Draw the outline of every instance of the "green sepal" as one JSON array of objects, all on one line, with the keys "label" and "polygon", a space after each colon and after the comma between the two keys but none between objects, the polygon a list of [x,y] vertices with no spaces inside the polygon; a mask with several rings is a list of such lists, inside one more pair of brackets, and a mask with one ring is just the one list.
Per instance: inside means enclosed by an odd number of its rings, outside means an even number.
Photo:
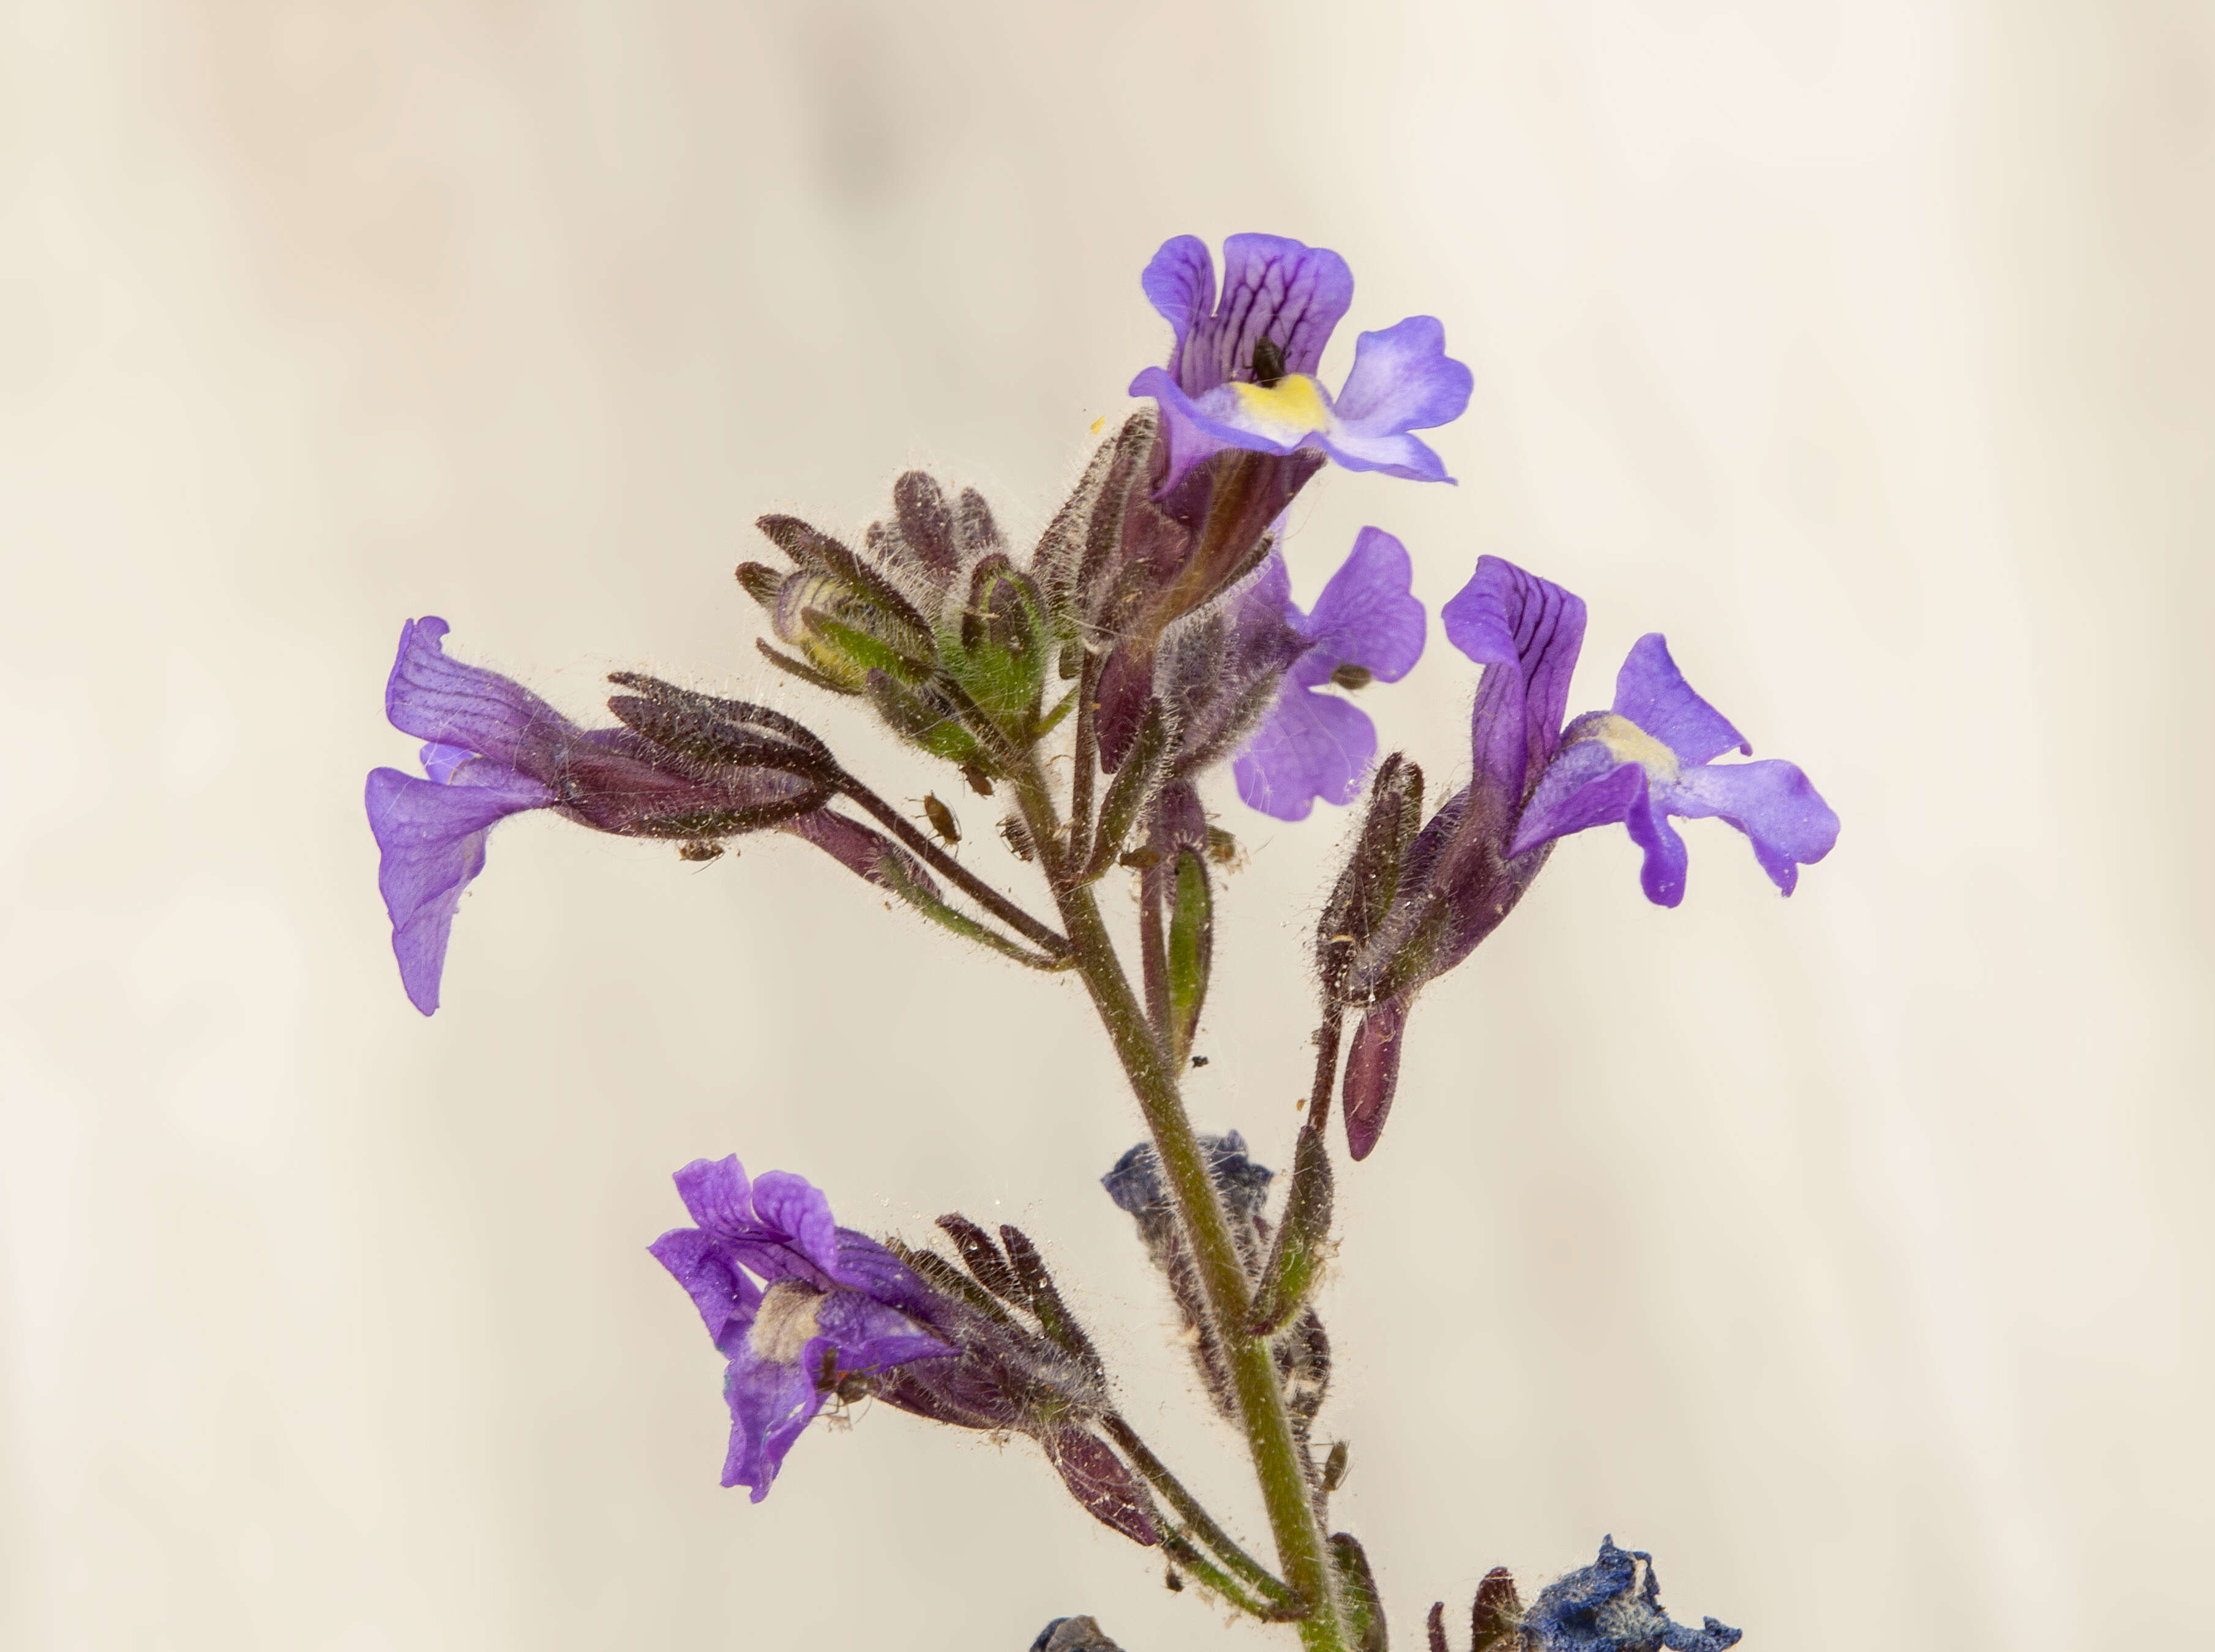
[{"label": "green sepal", "polygon": [[1167,952],[1169,1020],[1173,1067],[1181,1069],[1187,1058],[1209,982],[1212,951],[1212,890],[1204,859],[1192,850],[1183,850],[1176,857]]},{"label": "green sepal", "polygon": [[1269,1336],[1291,1321],[1312,1293],[1328,1255],[1334,1199],[1334,1176],[1322,1135],[1316,1129],[1303,1128],[1297,1135],[1293,1171],[1286,1204],[1257,1287],[1247,1327],[1249,1335]]},{"label": "green sepal", "polygon": [[1073,687],[1057,701],[1053,707],[1034,722],[1030,732],[1032,741],[1042,739],[1058,726],[1077,703],[1079,689]]},{"label": "green sepal", "polygon": [[819,665],[835,664],[863,674],[879,670],[905,682],[915,682],[925,679],[934,668],[931,661],[916,658],[864,630],[844,623],[820,608],[810,607],[801,610],[805,639],[803,646]]},{"label": "green sepal", "polygon": [[1150,701],[1145,717],[1101,803],[1092,854],[1083,876],[1088,878],[1099,877],[1114,863],[1135,819],[1157,786],[1169,750],[1168,722],[1159,700]]},{"label": "green sepal", "polygon": [[989,774],[997,771],[979,740],[950,711],[937,708],[887,672],[874,670],[866,679],[865,693],[884,721],[904,738],[937,756],[965,768],[974,767]]},{"label": "green sepal", "polygon": [[1073,958],[1057,958],[1035,951],[949,905],[916,879],[901,856],[887,854],[879,862],[883,887],[945,928],[1026,966],[1044,972],[1058,972],[1072,966]]}]

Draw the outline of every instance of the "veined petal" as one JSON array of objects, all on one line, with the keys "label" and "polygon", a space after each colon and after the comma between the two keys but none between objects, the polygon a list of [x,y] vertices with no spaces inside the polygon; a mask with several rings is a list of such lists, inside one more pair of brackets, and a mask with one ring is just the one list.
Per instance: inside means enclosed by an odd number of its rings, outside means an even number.
[{"label": "veined petal", "polygon": [[720,1242],[758,1238],[761,1230],[753,1213],[751,1180],[735,1153],[717,1160],[695,1159],[672,1177],[680,1197],[696,1226]]},{"label": "veined petal", "polygon": [[647,1248],[691,1297],[714,1343],[727,1355],[731,1350],[726,1344],[750,1324],[761,1297],[760,1288],[743,1270],[732,1266],[710,1235],[697,1228],[680,1228],[664,1234]]},{"label": "veined petal", "polygon": [[510,815],[547,805],[555,800],[549,790],[490,762],[459,765],[452,784],[442,785],[387,768],[372,771],[366,782],[365,805],[380,853],[378,884],[392,925],[394,950],[409,1000],[426,1017],[438,1008],[440,980],[453,917],[465,888],[483,869],[487,834],[492,825]]},{"label": "veined petal", "polygon": [[403,731],[442,746],[459,748],[488,756],[512,768],[528,767],[522,758],[535,737],[574,731],[575,726],[538,697],[503,676],[447,658],[441,641],[451,627],[441,618],[428,616],[405,623],[385,694],[388,719]]},{"label": "veined petal", "polygon": [[1472,718],[1472,754],[1476,775],[1516,804],[1543,774],[1558,743],[1567,696],[1586,627],[1585,603],[1574,595],[1496,556],[1481,557],[1471,579],[1440,611],[1447,638],[1466,656],[1487,667],[1481,680]]},{"label": "veined petal", "polygon": [[1279,346],[1290,373],[1312,374],[1335,327],[1350,306],[1354,283],[1349,268],[1339,254],[1285,237],[1250,233],[1230,236],[1224,242],[1223,294],[1213,315],[1197,321],[1175,361],[1177,380],[1193,396],[1236,378],[1251,379],[1255,346],[1265,336]]},{"label": "veined petal", "polygon": [[1341,698],[1286,683],[1273,707],[1233,762],[1234,775],[1241,799],[1256,811],[1288,822],[1306,818],[1317,798],[1341,807],[1353,799],[1376,755],[1377,740],[1373,725],[1365,713]]},{"label": "veined petal", "polygon": [[1187,234],[1163,242],[1141,276],[1142,290],[1154,307],[1171,326],[1176,337],[1168,370],[1174,378],[1184,356],[1187,342],[1214,307],[1215,283],[1212,257],[1204,241]]},{"label": "veined petal", "polygon": [[774,1170],[755,1179],[752,1188],[752,1206],[760,1226],[759,1237],[768,1242],[782,1245],[820,1272],[826,1281],[833,1279],[838,1263],[836,1226],[827,1196],[804,1178],[790,1172]]},{"label": "veined petal", "polygon": [[1685,764],[1704,764],[1733,748],[1751,756],[1752,744],[1726,719],[1690,687],[1669,652],[1662,633],[1647,633],[1634,645],[1618,674],[1612,710],[1670,747]]},{"label": "veined petal", "polygon": [[1341,664],[1354,664],[1367,669],[1377,681],[1394,682],[1405,676],[1420,658],[1425,643],[1426,614],[1422,603],[1412,596],[1412,561],[1403,544],[1395,536],[1372,526],[1362,528],[1346,561],[1327,584],[1312,614],[1292,623],[1312,641],[1311,652],[1300,662],[1299,674],[1311,682],[1320,682]]},{"label": "veined petal", "polygon": [[1347,470],[1377,472],[1403,480],[1452,484],[1456,480],[1446,470],[1440,456],[1425,443],[1408,433],[1364,434],[1340,422],[1315,442],[1329,458]]},{"label": "veined petal", "polygon": [[1434,316],[1409,316],[1390,328],[1359,334],[1354,363],[1336,399],[1337,419],[1349,435],[1377,436],[1436,427],[1453,421],[1465,411],[1473,387],[1473,375],[1469,366],[1445,354],[1443,326]]},{"label": "veined petal", "polygon": [[1690,818],[1720,817],[1747,835],[1762,867],[1785,895],[1793,893],[1800,866],[1820,861],[1835,844],[1841,826],[1838,817],[1797,766],[1780,760],[1764,760],[1747,763],[1687,768],[1664,801],[1671,812]]}]

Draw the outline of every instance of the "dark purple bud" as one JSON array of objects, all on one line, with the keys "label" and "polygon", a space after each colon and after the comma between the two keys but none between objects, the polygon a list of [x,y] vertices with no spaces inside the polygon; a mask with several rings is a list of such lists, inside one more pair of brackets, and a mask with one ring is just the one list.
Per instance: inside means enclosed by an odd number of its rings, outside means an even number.
[{"label": "dark purple bud", "polygon": [[1511,1574],[1506,1567],[1494,1567],[1481,1582],[1473,1603],[1471,1652],[1486,1652],[1506,1639],[1521,1621],[1523,1607]]},{"label": "dark purple bud", "polygon": [[1090,1616],[1057,1618],[1049,1622],[1033,1642],[1028,1652],[1122,1652]]},{"label": "dark purple bud", "polygon": [[1155,1546],[1160,1540],[1148,1497],[1134,1477],[1107,1444],[1088,1433],[1072,1427],[1042,1441],[1050,1459],[1074,1499],[1096,1519],[1143,1546]]},{"label": "dark purple bud", "polygon": [[999,550],[1004,544],[988,503],[973,488],[963,488],[959,499],[955,519],[956,541],[964,555],[980,556]]},{"label": "dark purple bud", "polygon": [[1386,1620],[1377,1585],[1362,1545],[1348,1533],[1332,1533],[1329,1541],[1333,1561],[1339,1577],[1341,1593],[1359,1652],[1385,1652],[1389,1643]]},{"label": "dark purple bud", "polygon": [[1383,1131],[1396,1094],[1401,1062],[1402,1038],[1411,1000],[1402,994],[1385,1000],[1365,1013],[1347,1061],[1342,1097],[1349,1154],[1356,1162],[1365,1159],[1374,1148]]},{"label": "dark purple bud", "polygon": [[923,566],[938,576],[951,577],[957,566],[953,515],[938,482],[924,472],[910,471],[902,474],[894,483],[893,498],[899,529],[904,541]]}]

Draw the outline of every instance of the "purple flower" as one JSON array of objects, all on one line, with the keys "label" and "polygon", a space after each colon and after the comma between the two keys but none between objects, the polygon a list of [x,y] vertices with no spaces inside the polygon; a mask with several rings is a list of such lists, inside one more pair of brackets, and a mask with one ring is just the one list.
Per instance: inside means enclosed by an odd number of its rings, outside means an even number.
[{"label": "purple flower", "polygon": [[1604,1537],[1596,1563],[1560,1578],[1540,1593],[1521,1623],[1523,1644],[1531,1652],[1724,1652],[1740,1640],[1742,1632],[1707,1617],[1700,1631],[1676,1624],[1658,1605],[1658,1582],[1648,1553],[1620,1550]]},{"label": "purple flower", "polygon": [[1718,765],[1714,760],[1733,749],[1750,756],[1752,744],[1686,683],[1658,632],[1639,639],[1618,674],[1612,710],[1580,715],[1564,732],[1562,744],[1523,812],[1509,854],[1515,857],[1570,833],[1620,821],[1644,851],[1641,881],[1649,900],[1672,908],[1684,897],[1688,858],[1685,845],[1667,817],[1720,817],[1748,836],[1759,864],[1783,894],[1793,893],[1800,866],[1820,861],[1835,844],[1841,823],[1798,767],[1778,760]]},{"label": "purple flower", "polygon": [[445,621],[431,616],[405,624],[386,693],[386,713],[396,727],[427,741],[420,754],[427,779],[383,768],[367,776],[365,806],[380,852],[379,887],[388,908],[402,982],[411,1000],[426,1016],[434,1012],[453,917],[465,888],[483,869],[488,832],[507,816],[546,808],[594,829],[625,835],[684,840],[717,838],[776,825],[807,839],[873,882],[886,856],[901,856],[903,875],[930,887],[928,878],[875,833],[821,808],[830,794],[821,772],[827,756],[804,729],[761,708],[685,695],[646,679],[623,679],[662,694],[610,701],[629,726],[585,731],[513,681],[444,655]]},{"label": "purple flower", "polygon": [[1312,614],[1304,616],[1291,599],[1289,574],[1280,553],[1273,552],[1233,623],[1241,628],[1272,626],[1288,629],[1302,646],[1284,672],[1278,698],[1234,760],[1234,773],[1240,797],[1249,806],[1283,821],[1304,819],[1317,798],[1341,807],[1355,798],[1376,755],[1376,733],[1369,717],[1342,698],[1320,691],[1328,684],[1356,688],[1372,680],[1396,682],[1419,659],[1425,642],[1425,609],[1411,595],[1412,562],[1400,540],[1374,527],[1365,527],[1342,567],[1326,585]]},{"label": "purple flower", "polygon": [[1619,820],[1646,850],[1644,887],[1656,902],[1673,907],[1683,896],[1686,850],[1666,817],[1720,817],[1747,834],[1764,869],[1788,895],[1801,866],[1822,859],[1837,837],[1839,822],[1796,767],[1777,761],[1718,766],[1711,762],[1744,738],[1685,684],[1657,633],[1638,642],[1619,676],[1614,708],[1562,725],[1586,620],[1581,598],[1500,558],[1487,556],[1440,615],[1448,639],[1483,668],[1472,717],[1472,780],[1423,827],[1403,858],[1390,913],[1347,970],[1346,1001],[1367,1006],[1347,1055],[1343,1104],[1352,1157],[1360,1159],[1374,1148],[1396,1093],[1402,1039],[1414,991],[1466,958],[1519,902],[1562,835]]},{"label": "purple flower", "polygon": [[1283,456],[1304,449],[1320,451],[1343,466],[1420,480],[1450,480],[1438,456],[1409,431],[1448,424],[1464,411],[1474,381],[1468,367],[1444,354],[1443,327],[1435,318],[1417,315],[1358,339],[1353,367],[1335,398],[1313,376],[1328,338],[1350,306],[1353,278],[1337,254],[1278,236],[1248,234],[1226,238],[1222,297],[1217,300],[1212,262],[1204,242],[1187,235],[1164,242],[1141,278],[1144,293],[1177,334],[1169,364],[1138,374],[1128,393],[1156,398],[1161,407],[1170,450],[1169,471],[1157,491],[1166,493],[1196,464],[1228,447]]},{"label": "purple flower", "polygon": [[949,1358],[959,1351],[930,1332],[925,1322],[930,1294],[906,1266],[874,1239],[835,1224],[826,1197],[801,1177],[776,1171],[751,1182],[738,1158],[695,1160],[673,1178],[695,1227],[672,1230],[648,1248],[692,1297],[712,1339],[728,1361],[725,1393],[733,1421],[721,1484],[750,1486],[754,1502],[765,1497],[787,1453],[843,1377],[878,1375],[913,1361]]}]

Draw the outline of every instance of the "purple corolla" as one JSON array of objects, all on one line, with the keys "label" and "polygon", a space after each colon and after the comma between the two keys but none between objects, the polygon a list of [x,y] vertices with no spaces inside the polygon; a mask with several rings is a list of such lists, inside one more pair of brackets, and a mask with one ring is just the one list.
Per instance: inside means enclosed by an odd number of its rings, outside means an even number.
[{"label": "purple corolla", "polygon": [[835,1224],[826,1196],[799,1175],[774,1171],[751,1181],[739,1159],[696,1160],[675,1174],[676,1186],[696,1226],[667,1232],[648,1248],[691,1296],[719,1352],[729,1361],[725,1388],[733,1424],[721,1484],[748,1486],[756,1502],[766,1496],[787,1453],[843,1377],[880,1375],[911,1361],[950,1358],[960,1351],[928,1329],[930,1294],[905,1265],[873,1239]]},{"label": "purple corolla", "polygon": [[1734,749],[1749,756],[1752,746],[1685,682],[1660,633],[1647,633],[1635,644],[1618,675],[1612,709],[1580,715],[1562,732],[1560,747],[1524,810],[1508,853],[1512,858],[1576,830],[1621,822],[1644,852],[1641,881],[1649,900],[1672,908],[1684,897],[1688,858],[1685,844],[1667,817],[1719,817],[1746,835],[1763,869],[1785,896],[1794,892],[1800,866],[1819,861],[1836,843],[1840,821],[1796,765],[1776,760],[1721,765],[1713,760]]},{"label": "purple corolla", "polygon": [[1647,852],[1641,882],[1653,902],[1674,907],[1684,888],[1686,848],[1666,817],[1719,817],[1746,834],[1764,869],[1786,895],[1795,887],[1798,866],[1821,860],[1838,838],[1839,821],[1796,766],[1775,761],[1723,765],[1712,761],[1733,748],[1751,750],[1739,733],[1684,683],[1658,633],[1640,639],[1619,674],[1613,708],[1562,725],[1586,618],[1578,597],[1501,559],[1488,556],[1439,616],[1450,642],[1484,667],[1472,715],[1472,780],[1426,824],[1406,855],[1390,921],[1349,970],[1350,1000],[1368,1006],[1347,1055],[1344,1112],[1353,1157],[1372,1151],[1396,1093],[1401,1043],[1414,991],[1465,959],[1518,903],[1562,835],[1621,821]]},{"label": "purple corolla", "polygon": [[1249,806],[1284,821],[1304,819],[1317,798],[1340,807],[1353,800],[1376,756],[1375,727],[1365,713],[1326,687],[1357,688],[1373,680],[1396,682],[1413,667],[1424,648],[1426,610],[1411,594],[1412,561],[1400,540],[1374,527],[1363,528],[1346,562],[1327,584],[1312,613],[1304,615],[1292,600],[1289,574],[1280,553],[1272,553],[1255,586],[1243,597],[1233,622],[1239,628],[1280,627],[1291,633],[1293,653],[1275,701],[1236,756],[1233,768],[1239,795]]},{"label": "purple corolla", "polygon": [[1162,409],[1170,455],[1164,493],[1199,462],[1227,447],[1284,456],[1305,449],[1321,452],[1346,468],[1427,481],[1451,481],[1438,455],[1410,432],[1450,423],[1465,409],[1474,380],[1469,368],[1445,354],[1443,327],[1434,317],[1414,315],[1385,330],[1359,334],[1352,370],[1335,397],[1314,376],[1325,346],[1351,303],[1353,278],[1336,253],[1272,235],[1242,234],[1225,239],[1221,299],[1209,250],[1199,238],[1183,235],[1164,243],[1143,273],[1142,289],[1177,334],[1169,364],[1138,373],[1128,393],[1156,398]]},{"label": "purple corolla", "polygon": [[1658,1582],[1648,1553],[1623,1551],[1604,1537],[1596,1562],[1556,1580],[1538,1594],[1522,1620],[1523,1644],[1532,1652],[1724,1652],[1739,1641],[1743,1632],[1709,1617],[1698,1631],[1675,1623],[1658,1604]]},{"label": "purple corolla", "polygon": [[[427,741],[420,754],[426,778],[382,768],[367,776],[365,807],[380,853],[379,885],[392,923],[394,948],[408,998],[426,1016],[435,1012],[453,916],[466,887],[483,869],[488,830],[507,817],[543,808],[604,833],[665,839],[715,839],[775,825],[815,843],[859,874],[878,882],[887,856],[899,859],[901,876],[928,888],[930,880],[899,850],[869,829],[821,806],[830,796],[822,772],[828,756],[805,730],[765,709],[689,695],[681,711],[652,697],[620,697],[609,702],[630,726],[586,731],[508,677],[447,658],[442,650],[446,622],[432,616],[405,624],[386,692],[387,716],[398,729]],[[666,691],[647,678],[623,681]],[[704,719],[693,706],[716,708]]]}]

